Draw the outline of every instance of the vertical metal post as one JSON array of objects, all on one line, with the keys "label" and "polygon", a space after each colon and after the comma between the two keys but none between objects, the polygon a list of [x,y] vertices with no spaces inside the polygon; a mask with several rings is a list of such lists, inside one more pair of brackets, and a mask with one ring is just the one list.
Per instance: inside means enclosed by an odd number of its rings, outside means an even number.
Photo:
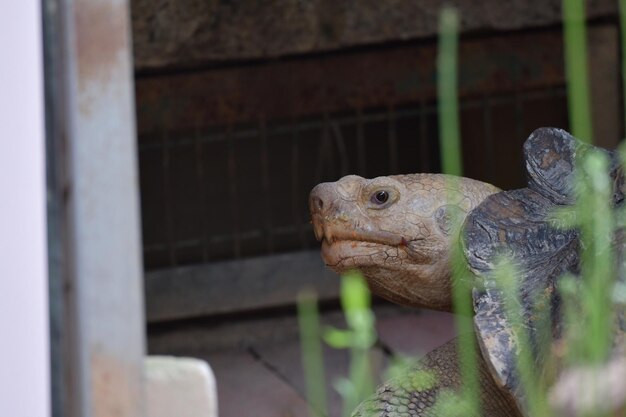
[{"label": "vertical metal post", "polygon": [[171,179],[172,175],[171,164],[171,154],[169,132],[166,126],[162,133],[161,139],[162,161],[162,182],[164,202],[165,223],[167,242],[167,247],[169,258],[170,266],[175,266],[178,264],[177,259],[177,255],[176,238],[174,234],[175,227],[174,226],[173,201],[171,195]]},{"label": "vertical metal post", "polygon": [[389,171],[393,174],[398,174],[398,143],[396,131],[396,119],[395,110],[393,105],[389,105],[387,111],[387,135],[389,158]]},{"label": "vertical metal post", "polygon": [[358,174],[362,176],[366,176],[366,153],[364,133],[364,125],[363,118],[362,109],[359,105],[356,112],[356,126],[357,148],[358,170]]},{"label": "vertical metal post", "polygon": [[263,116],[259,119],[259,143],[261,163],[261,181],[263,190],[264,198],[263,202],[264,206],[264,219],[266,246],[266,253],[270,254],[274,252],[274,244],[272,222],[271,197],[271,187],[269,170],[270,162],[267,139],[267,129],[266,122]]},{"label": "vertical metal post", "polygon": [[65,398],[55,398],[55,415],[74,417],[141,417],[144,411],[142,382],[145,347],[139,215],[139,202],[129,12],[128,0],[44,0],[46,36],[47,132],[48,152],[53,152],[59,178],[49,186],[56,209],[48,212],[60,227],[59,236],[51,236],[51,240],[64,241],[59,249],[62,261],[51,264],[57,283],[51,286],[51,298],[62,298],[62,309],[53,312],[58,327],[53,358],[63,358],[62,368],[55,371],[52,384],[62,384],[65,389],[52,392]]},{"label": "vertical metal post", "polygon": [[484,95],[482,101],[482,111],[484,130],[484,150],[487,161],[487,178],[491,181],[495,181],[495,155],[494,148],[495,144],[493,138],[493,131],[491,110],[492,104],[488,95]]},{"label": "vertical metal post", "polygon": [[230,122],[226,131],[228,167],[228,173],[229,195],[232,209],[231,214],[233,237],[233,250],[234,258],[241,258],[241,233],[239,217],[239,212],[237,178],[237,166],[236,162],[233,130],[233,126]]},{"label": "vertical metal post", "polygon": [[209,217],[209,205],[207,200],[208,184],[207,176],[204,169],[205,158],[204,151],[204,142],[202,139],[202,133],[200,129],[200,122],[197,120],[194,132],[195,171],[197,184],[197,190],[201,212],[199,221],[202,234],[201,242],[202,258],[202,262],[209,262],[210,248],[209,231],[207,218]]},{"label": "vertical metal post", "polygon": [[603,147],[612,149],[616,147],[622,139],[623,122],[621,109],[620,78],[620,48],[618,26],[609,24],[590,26],[588,31],[589,51],[589,68],[591,95],[591,107],[593,122],[593,134],[594,144]]},{"label": "vertical metal post", "polygon": [[419,168],[420,172],[430,172],[431,168],[430,145],[428,133],[428,122],[427,115],[428,107],[424,100],[421,100],[419,104],[419,143],[420,159],[419,157],[420,164]]},{"label": "vertical metal post", "polygon": [[290,122],[291,150],[291,195],[292,199],[291,203],[293,224],[303,249],[308,249],[308,242],[306,238],[301,214],[300,197],[302,195],[300,187],[300,170],[299,172],[300,157],[299,132],[297,128],[297,121],[294,117]]}]

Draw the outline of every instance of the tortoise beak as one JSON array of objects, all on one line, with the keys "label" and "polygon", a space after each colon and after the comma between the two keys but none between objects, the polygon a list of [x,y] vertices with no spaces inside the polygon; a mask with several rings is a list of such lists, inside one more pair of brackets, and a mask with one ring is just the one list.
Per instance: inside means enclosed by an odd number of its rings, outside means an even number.
[{"label": "tortoise beak", "polygon": [[325,236],[324,220],[327,216],[328,211],[332,204],[330,203],[335,193],[331,183],[322,183],[313,188],[309,197],[309,210],[310,210],[313,227],[316,239],[319,241],[323,240]]},{"label": "tortoise beak", "polygon": [[324,237],[324,228],[322,222],[322,221],[319,216],[314,215],[313,217],[312,215],[312,221],[314,233],[317,241],[321,241]]}]

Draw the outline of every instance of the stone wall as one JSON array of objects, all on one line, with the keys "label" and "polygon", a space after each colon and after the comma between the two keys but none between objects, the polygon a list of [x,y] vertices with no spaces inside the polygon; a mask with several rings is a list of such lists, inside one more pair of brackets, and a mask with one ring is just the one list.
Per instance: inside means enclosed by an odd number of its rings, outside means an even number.
[{"label": "stone wall", "polygon": [[[241,0],[132,0],[135,64],[138,70],[172,67],[194,67],[234,60],[251,60],[334,50],[362,45],[380,44],[384,42],[433,37],[437,33],[438,14],[444,3],[456,6],[461,14],[463,32],[512,30],[558,24],[561,19],[561,0],[536,0],[514,1],[488,0],[421,0],[417,1],[387,0]],[[612,0],[587,0],[587,14],[590,19],[616,15],[618,2]]]}]

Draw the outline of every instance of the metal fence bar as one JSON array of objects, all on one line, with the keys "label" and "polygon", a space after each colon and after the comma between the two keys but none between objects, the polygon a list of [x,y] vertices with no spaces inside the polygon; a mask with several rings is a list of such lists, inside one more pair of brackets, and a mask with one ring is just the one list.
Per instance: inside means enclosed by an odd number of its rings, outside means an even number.
[{"label": "metal fence bar", "polygon": [[491,105],[491,99],[487,96],[483,97],[482,111],[484,132],[485,144],[485,149],[484,149],[487,161],[487,174],[488,178],[494,178],[494,145],[492,128]]},{"label": "metal fence bar", "polygon": [[175,240],[174,233],[174,223],[172,210],[171,183],[171,148],[168,146],[169,142],[169,133],[167,129],[164,129],[162,136],[162,157],[161,161],[162,165],[162,184],[164,200],[163,202],[165,214],[165,228],[168,245],[167,249],[170,262],[173,266],[177,265],[177,261],[176,250],[174,244]]},{"label": "metal fence bar", "polygon": [[195,169],[197,184],[197,190],[199,198],[201,215],[200,222],[201,230],[203,238],[202,251],[202,258],[203,262],[207,262],[209,260],[210,252],[208,237],[209,235],[207,219],[209,216],[207,200],[207,182],[204,170],[204,149],[202,141],[199,140],[200,131],[196,126],[195,135],[196,140],[195,145]]},{"label": "metal fence bar", "polygon": [[[346,116],[334,117],[333,121],[340,127],[357,126],[361,118],[361,124],[379,122],[387,122],[389,113],[384,111],[359,115],[358,109],[353,116]],[[293,128],[290,123],[281,123],[267,130],[267,134],[271,136],[290,134],[294,128],[298,133],[314,130],[324,129],[324,119],[320,119],[300,122]],[[433,114],[437,111],[435,104],[424,104],[424,109],[420,109],[420,105],[395,110],[395,118],[417,117],[423,110],[428,114]],[[563,86],[558,88],[527,91],[522,94],[528,100],[554,97],[556,95],[565,95],[565,90]],[[230,133],[234,141],[258,138],[258,128],[247,128],[245,129],[237,129]],[[175,140],[168,143],[170,147],[187,146],[192,146],[196,140],[193,136],[182,133]],[[199,140],[209,143],[228,140],[225,132],[216,131],[211,133],[206,133],[200,136]],[[500,96],[490,96],[491,105],[510,104],[515,102],[514,93]],[[482,107],[483,98],[469,98],[461,101],[460,110]],[[142,151],[163,145],[149,141],[144,143],[140,140],[139,150]],[[149,133],[141,136],[148,138],[154,136]]]},{"label": "metal fence bar", "polygon": [[233,251],[235,259],[241,257],[241,245],[239,219],[237,182],[237,167],[235,155],[232,131],[232,125],[227,126],[228,164],[228,179],[230,199],[232,209],[231,212],[231,216],[234,240],[233,238]]},{"label": "metal fence bar", "polygon": [[419,158],[423,172],[431,172],[430,149],[430,145],[429,141],[428,132],[427,115],[428,115],[426,102],[422,101],[419,104],[419,119],[418,117],[419,128],[420,158]]},{"label": "metal fence bar", "polygon": [[387,110],[388,117],[387,120],[387,135],[389,158],[389,168],[391,173],[397,173],[398,169],[398,149],[396,129],[396,116],[394,106],[390,105]]},{"label": "metal fence bar", "polygon": [[299,139],[298,134],[295,128],[296,121],[292,120],[291,125],[292,129],[291,134],[291,193],[292,200],[291,203],[293,224],[296,225],[298,237],[302,248],[308,248],[308,244],[305,235],[305,228],[303,227],[302,220],[300,217],[299,205],[300,186],[299,175],[299,171],[298,167],[300,162]]},{"label": "metal fence bar", "polygon": [[360,175],[365,175],[366,169],[366,151],[364,135],[364,124],[363,119],[362,108],[358,107],[356,111],[356,131],[357,149],[358,167]]},{"label": "metal fence bar", "polygon": [[273,241],[272,217],[271,216],[271,202],[270,200],[272,197],[269,170],[269,155],[267,143],[267,135],[266,122],[262,117],[259,123],[259,140],[261,164],[261,174],[263,194],[264,211],[264,215],[266,246],[268,253],[273,253],[274,248]]},{"label": "metal fence bar", "polygon": [[139,417],[144,415],[143,390],[143,360],[145,349],[138,184],[130,33],[129,0],[48,0],[55,5],[46,17],[46,24],[55,26],[60,36],[53,47],[54,58],[60,69],[59,77],[52,81],[60,83],[54,110],[60,127],[62,145],[56,150],[68,176],[62,179],[61,199],[64,233],[67,239],[64,249],[65,307],[63,343],[67,346],[65,367],[67,394],[63,417],[96,417],[100,416]]},{"label": "metal fence bar", "polygon": [[331,144],[332,146],[330,135],[330,126],[328,113],[325,112],[321,126],[321,133],[318,152],[316,168],[315,167],[314,179],[315,183],[319,183],[323,176],[324,168],[329,162],[333,155],[332,149]]},{"label": "metal fence bar", "polygon": [[524,131],[524,113],[523,109],[524,101],[524,97],[520,91],[516,90],[514,94],[515,112],[515,122],[516,130],[515,130],[517,138],[522,138]]},{"label": "metal fence bar", "polygon": [[331,119],[330,124],[338,153],[340,164],[340,175],[343,176],[350,174],[349,161],[349,157],[346,145],[340,126]]}]

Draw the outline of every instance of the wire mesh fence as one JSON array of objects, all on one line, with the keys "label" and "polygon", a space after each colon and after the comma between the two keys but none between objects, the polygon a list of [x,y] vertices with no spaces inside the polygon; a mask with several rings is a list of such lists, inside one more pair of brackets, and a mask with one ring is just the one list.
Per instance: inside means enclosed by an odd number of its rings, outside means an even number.
[{"label": "wire mesh fence", "polygon": [[[388,105],[365,109],[352,108],[339,112],[325,112],[313,117],[277,121],[260,118],[258,122],[189,131],[171,131],[165,126],[159,134],[140,138],[140,165],[143,212],[144,259],[147,270],[160,268],[296,251],[314,247],[314,239],[308,217],[307,198],[309,190],[319,182],[335,180],[343,175],[354,174],[366,177],[417,172],[439,172],[436,106],[434,102],[421,101],[403,106]],[[500,186],[514,187],[522,184],[521,170],[510,169],[521,162],[520,144],[530,131],[543,123],[567,128],[564,86],[555,87],[470,98],[461,101],[461,119],[463,132],[466,175],[492,182]]]}]

